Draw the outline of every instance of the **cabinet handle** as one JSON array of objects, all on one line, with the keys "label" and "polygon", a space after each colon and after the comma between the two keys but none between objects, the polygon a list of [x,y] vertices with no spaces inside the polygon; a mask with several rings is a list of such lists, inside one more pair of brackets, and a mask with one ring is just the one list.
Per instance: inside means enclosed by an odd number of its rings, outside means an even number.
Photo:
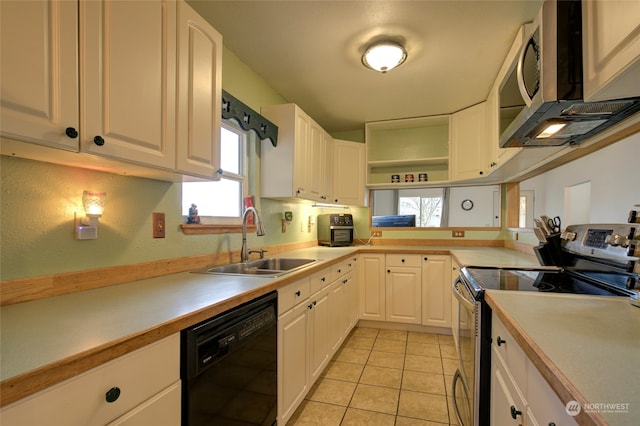
[{"label": "cabinet handle", "polygon": [[424,261],[428,261],[428,257],[424,257]]},{"label": "cabinet handle", "polygon": [[300,296],[301,295],[301,291],[299,290],[295,292],[296,297],[297,296]]},{"label": "cabinet handle", "polygon": [[100,136],[95,136],[93,140],[95,144],[99,146],[103,146],[105,144],[105,140]]},{"label": "cabinet handle", "polygon": [[121,389],[117,387],[113,387],[107,391],[105,395],[106,402],[111,403],[115,402],[119,397],[121,393]]},{"label": "cabinet handle", "polygon": [[341,273],[341,269],[338,269],[338,273]]},{"label": "cabinet handle", "polygon": [[324,283],[325,281],[325,277],[322,277],[320,281]]},{"label": "cabinet handle", "polygon": [[70,138],[74,139],[78,137],[78,132],[75,128],[71,127],[67,127],[65,130],[66,135]]},{"label": "cabinet handle", "polygon": [[390,273],[391,272],[389,268],[387,271],[387,273]]},{"label": "cabinet handle", "polygon": [[510,409],[511,413],[511,417],[514,419],[516,419],[518,415],[521,415],[522,413],[521,411],[517,410],[515,406],[511,406]]},{"label": "cabinet handle", "polygon": [[479,171],[479,175],[483,175],[483,171]]},{"label": "cabinet handle", "polygon": [[349,281],[346,279],[344,281],[343,279],[343,284],[345,284]]},{"label": "cabinet handle", "polygon": [[506,341],[504,340],[499,336],[498,335],[497,342],[498,346],[501,346],[502,344],[506,344]]},{"label": "cabinet handle", "polygon": [[401,262],[404,263],[405,261],[404,257],[402,260],[401,258]]},{"label": "cabinet handle", "polygon": [[308,310],[309,308],[310,310],[313,308],[313,304],[309,304],[308,306]]}]

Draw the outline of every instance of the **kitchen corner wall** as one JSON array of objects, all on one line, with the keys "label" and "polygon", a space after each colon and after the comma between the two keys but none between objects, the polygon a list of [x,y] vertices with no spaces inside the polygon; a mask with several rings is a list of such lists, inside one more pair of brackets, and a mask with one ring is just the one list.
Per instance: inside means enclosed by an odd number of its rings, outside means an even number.
[{"label": "kitchen corner wall", "polygon": [[[239,250],[241,243],[240,234],[206,235],[184,235],[178,226],[183,222],[181,214],[181,185],[177,184],[57,165],[0,155],[0,279],[5,280],[29,277],[212,253]],[[316,240],[315,216],[320,213],[309,204],[285,203],[275,200],[259,199],[258,204],[267,232],[265,237],[249,236],[249,246],[256,247],[292,242]],[[288,102],[242,62],[231,52],[225,49],[223,53],[223,88],[259,112],[261,105],[284,103]],[[83,215],[81,197],[84,190],[106,191],[107,203],[98,228],[98,240],[81,240],[74,239],[74,214]],[[165,212],[166,239],[152,239],[152,212]],[[281,233],[281,214],[285,205],[294,212],[294,220],[285,233]],[[366,217],[365,228],[360,233],[365,232],[368,221],[364,208],[354,208],[352,214]],[[310,233],[307,226],[309,215],[313,222]]]}]

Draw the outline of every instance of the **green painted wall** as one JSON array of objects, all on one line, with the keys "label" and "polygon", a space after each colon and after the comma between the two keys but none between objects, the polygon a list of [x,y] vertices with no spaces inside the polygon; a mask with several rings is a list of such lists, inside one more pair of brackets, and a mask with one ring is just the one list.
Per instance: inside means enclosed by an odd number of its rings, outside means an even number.
[{"label": "green painted wall", "polygon": [[[0,279],[12,279],[210,253],[240,249],[240,234],[184,236],[178,227],[183,221],[181,214],[181,185],[141,178],[130,177],[10,157],[0,156]],[[288,102],[232,53],[225,49],[223,53],[223,88],[259,112],[260,105]],[[315,240],[315,226],[310,233],[298,226],[289,226],[286,233],[281,232],[280,214],[283,209],[282,202],[264,199],[258,201],[267,234],[264,238],[249,235],[249,245],[255,247],[289,242]],[[84,189],[108,192],[106,210],[100,221],[98,239],[81,241],[74,239],[74,214],[83,215],[81,196]],[[152,212],[164,212],[166,216],[166,239],[152,239]],[[301,219],[317,213],[307,204],[291,204],[290,209],[294,211],[294,217]],[[251,189],[256,194],[259,186],[256,182]]]}]

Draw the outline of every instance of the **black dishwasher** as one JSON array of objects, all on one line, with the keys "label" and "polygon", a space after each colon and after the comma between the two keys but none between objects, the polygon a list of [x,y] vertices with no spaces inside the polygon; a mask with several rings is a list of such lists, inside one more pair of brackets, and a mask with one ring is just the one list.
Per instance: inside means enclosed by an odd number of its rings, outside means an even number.
[{"label": "black dishwasher", "polygon": [[277,292],[272,292],[182,331],[181,338],[182,420],[182,426],[239,425],[275,425],[277,412]]}]

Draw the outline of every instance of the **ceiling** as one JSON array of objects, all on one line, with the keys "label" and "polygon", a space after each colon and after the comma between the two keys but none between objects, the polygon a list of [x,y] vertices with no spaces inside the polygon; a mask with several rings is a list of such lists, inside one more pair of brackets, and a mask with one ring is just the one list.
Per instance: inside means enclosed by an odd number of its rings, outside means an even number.
[{"label": "ceiling", "polygon": [[[306,0],[280,1],[240,1],[190,0],[190,4],[223,35],[224,45],[290,102],[296,103],[330,133],[363,129],[363,122],[451,113],[485,100],[497,73],[520,25],[533,19],[541,4],[541,0],[389,1],[310,1]],[[384,75],[366,68],[360,62],[363,50],[371,40],[385,36],[404,41],[408,54],[407,62]]]}]

